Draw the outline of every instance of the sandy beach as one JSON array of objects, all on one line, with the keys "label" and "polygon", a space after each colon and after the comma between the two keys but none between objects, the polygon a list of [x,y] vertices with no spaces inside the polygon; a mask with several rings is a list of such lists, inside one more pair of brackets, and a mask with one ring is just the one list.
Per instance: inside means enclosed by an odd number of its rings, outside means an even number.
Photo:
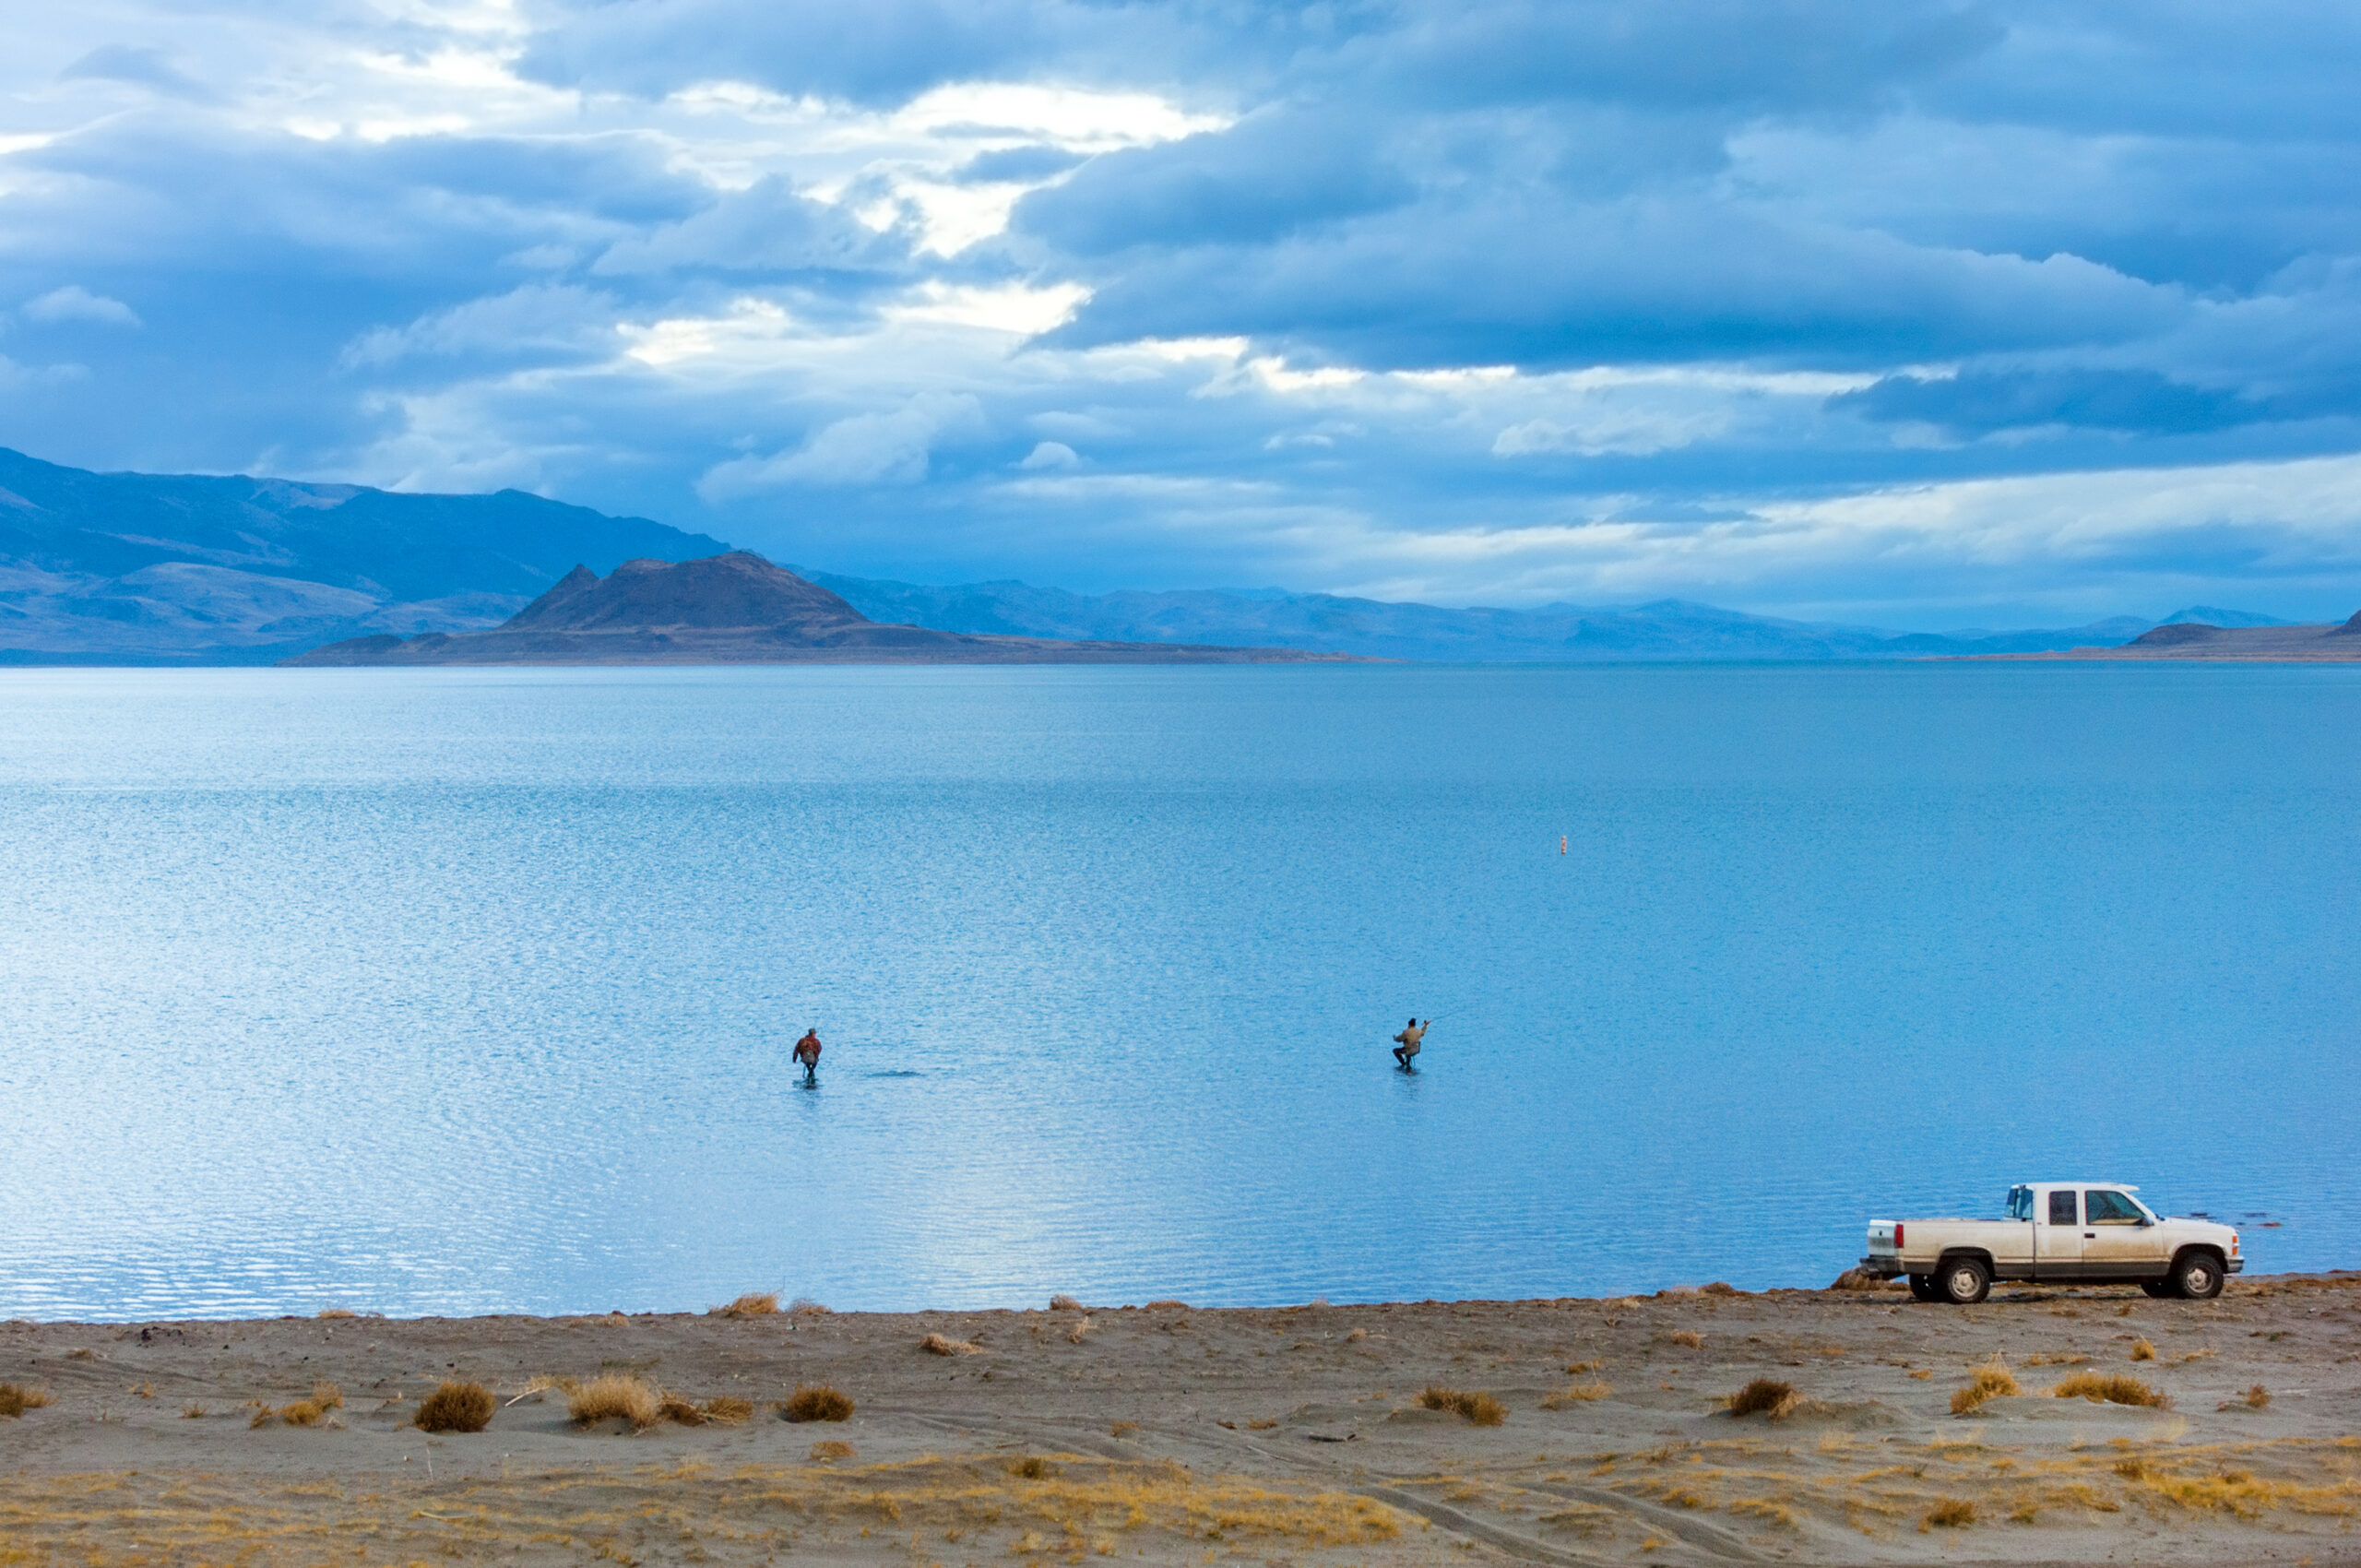
[{"label": "sandy beach", "polygon": [[[36,1394],[22,1416],[0,1420],[0,1563],[1030,1562],[2361,1562],[2361,1273],[2237,1280],[2217,1302],[2155,1301],[2127,1289],[2008,1289],[1975,1309],[1916,1303],[1896,1289],[1745,1294],[1713,1286],[1638,1298],[1198,1310],[1178,1304],[979,1313],[699,1314],[397,1321],[350,1314],[253,1322],[0,1324],[0,1381]],[[568,1392],[601,1376],[639,1378],[694,1421],[570,1420]],[[421,1398],[447,1380],[480,1383],[497,1401],[488,1431],[428,1436],[411,1424]],[[2141,1408],[2047,1392],[2078,1373],[2127,1374],[2169,1403]],[[786,1420],[777,1407],[803,1385],[837,1388],[856,1408],[842,1422]],[[2019,1388],[1954,1415],[1954,1399],[1997,1361]],[[1733,1416],[1728,1396],[1758,1378],[1789,1387],[1765,1412]],[[1429,1387],[1477,1396],[1466,1413],[1421,1404]]]}]

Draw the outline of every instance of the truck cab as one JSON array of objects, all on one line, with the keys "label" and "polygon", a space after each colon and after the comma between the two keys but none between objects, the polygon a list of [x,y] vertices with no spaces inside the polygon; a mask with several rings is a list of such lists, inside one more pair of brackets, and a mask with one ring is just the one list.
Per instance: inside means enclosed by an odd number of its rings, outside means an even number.
[{"label": "truck cab", "polygon": [[1918,1299],[1964,1304],[1984,1299],[1993,1282],[2006,1280],[2067,1284],[2138,1283],[2150,1296],[2208,1299],[2218,1294],[2226,1277],[2243,1270],[2236,1231],[2207,1220],[2161,1218],[2138,1199],[2138,1187],[2118,1182],[2083,1181],[2022,1183],[2010,1188],[2001,1219],[1872,1219],[1860,1268],[1880,1278],[1906,1277]]}]

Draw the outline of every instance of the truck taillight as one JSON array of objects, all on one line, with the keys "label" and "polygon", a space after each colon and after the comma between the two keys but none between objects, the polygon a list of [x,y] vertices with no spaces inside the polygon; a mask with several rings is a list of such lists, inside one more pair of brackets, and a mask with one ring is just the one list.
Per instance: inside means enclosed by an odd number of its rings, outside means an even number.
[{"label": "truck taillight", "polygon": [[1904,1223],[1897,1222],[1894,1227],[1894,1245],[1897,1252],[1904,1250]]}]

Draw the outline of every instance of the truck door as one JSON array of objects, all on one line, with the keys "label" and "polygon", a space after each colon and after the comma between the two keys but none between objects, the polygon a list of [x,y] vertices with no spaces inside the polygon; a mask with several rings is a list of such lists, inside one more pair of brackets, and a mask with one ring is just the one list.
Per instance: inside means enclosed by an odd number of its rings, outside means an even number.
[{"label": "truck door", "polygon": [[2080,1273],[2083,1245],[2082,1232],[2079,1221],[2077,1191],[2069,1187],[2048,1189],[2036,1214],[2035,1277],[2068,1279]]},{"label": "truck door", "polygon": [[2090,1278],[2116,1280],[2163,1277],[2168,1261],[2161,1256],[2156,1231],[2138,1206],[2123,1193],[2093,1188],[2082,1193],[2085,1223],[2081,1232],[2083,1274]]}]

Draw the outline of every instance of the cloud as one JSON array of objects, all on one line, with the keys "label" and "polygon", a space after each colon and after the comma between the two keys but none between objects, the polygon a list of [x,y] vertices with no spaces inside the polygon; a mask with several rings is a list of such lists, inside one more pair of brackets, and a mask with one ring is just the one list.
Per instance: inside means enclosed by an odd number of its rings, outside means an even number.
[{"label": "cloud", "polygon": [[108,42],[80,56],[58,74],[62,79],[112,80],[140,86],[172,95],[196,99],[210,99],[213,95],[173,65],[164,50]]},{"label": "cloud", "polygon": [[[18,365],[0,374],[0,443],[92,467],[256,470],[421,487],[511,484],[709,531],[799,561],[917,579],[1023,576],[1082,588],[1283,582],[1506,602],[1673,593],[1900,624],[2222,602],[2308,615],[2361,594],[2361,568],[2304,476],[2361,450],[2361,138],[2348,109],[2361,18],[2315,0],[2130,13],[2090,1],[1468,0],[1242,6],[1166,0],[889,0],[862,9],[744,0],[329,8],[129,0],[111,9],[0,16],[0,291]],[[2008,511],[2125,523],[2101,548],[2068,527],[2005,528]],[[2209,521],[2157,510],[2188,484],[2213,499]]]},{"label": "cloud", "polygon": [[1026,470],[1065,469],[1079,467],[1080,459],[1074,448],[1061,442],[1046,440],[1038,443],[1017,467]]},{"label": "cloud", "polygon": [[77,284],[60,287],[26,303],[21,313],[29,319],[39,323],[86,322],[135,328],[144,325],[138,315],[121,301],[94,293]]},{"label": "cloud", "polygon": [[2175,432],[2210,430],[2254,422],[2270,416],[2268,406],[2224,391],[2184,385],[2151,371],[2079,368],[2009,373],[1987,371],[1938,377],[1906,374],[1885,377],[1869,387],[1833,397],[1829,406],[1884,423],[1919,422],[1963,435],[2054,425],[2128,432]]},{"label": "cloud", "polygon": [[614,296],[573,285],[526,284],[501,295],[474,300],[424,315],[401,327],[374,327],[349,344],[340,360],[348,370],[370,370],[420,358],[513,362],[522,359],[545,364],[552,359],[613,354],[617,346]]},{"label": "cloud", "polygon": [[971,396],[924,395],[896,410],[849,416],[823,426],[796,449],[764,458],[739,458],[717,466],[700,480],[700,491],[712,498],[725,499],[787,486],[913,485],[927,477],[932,445],[944,435],[970,432],[982,424],[979,404]]}]

